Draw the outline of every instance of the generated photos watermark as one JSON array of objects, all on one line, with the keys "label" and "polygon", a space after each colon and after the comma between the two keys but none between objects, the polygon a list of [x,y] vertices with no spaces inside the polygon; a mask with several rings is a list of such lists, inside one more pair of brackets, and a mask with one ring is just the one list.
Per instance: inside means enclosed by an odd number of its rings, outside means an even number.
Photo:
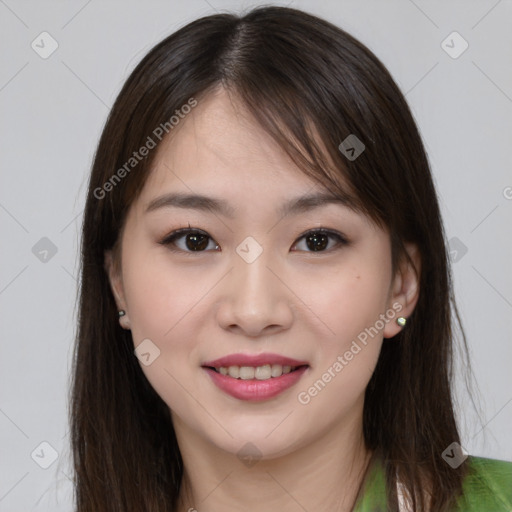
[{"label": "generated photos watermark", "polygon": [[297,398],[300,404],[305,405],[309,404],[314,397],[315,397],[355,358],[368,343],[368,341],[378,335],[384,329],[385,325],[395,318],[403,308],[402,304],[396,302],[384,313],[380,314],[379,319],[371,326],[366,328],[357,335],[357,340],[353,340],[349,349],[344,352],[343,355],[338,355],[336,359],[327,369],[316,382],[306,390],[298,393]]},{"label": "generated photos watermark", "polygon": [[100,187],[95,188],[93,194],[96,199],[100,200],[106,197],[107,193],[111,192],[138,164],[142,160],[149,155],[150,151],[156,147],[158,143],[178,125],[182,119],[184,119],[198,103],[197,100],[192,97],[176,111],[169,119],[169,120],[158,125],[147,138],[145,143],[138,150],[133,152],[131,157]]}]

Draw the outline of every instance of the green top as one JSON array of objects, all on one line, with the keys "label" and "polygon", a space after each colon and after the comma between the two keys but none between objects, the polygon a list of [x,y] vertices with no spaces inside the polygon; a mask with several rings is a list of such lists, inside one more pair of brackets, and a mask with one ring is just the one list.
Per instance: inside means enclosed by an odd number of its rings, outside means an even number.
[{"label": "green top", "polygon": [[[463,493],[459,498],[453,512],[512,512],[512,462],[469,456],[467,462],[469,466],[469,470],[463,484]],[[356,504],[353,512],[384,512],[388,509],[386,505],[385,472],[381,463],[376,463],[372,467],[365,482],[363,494]]]}]

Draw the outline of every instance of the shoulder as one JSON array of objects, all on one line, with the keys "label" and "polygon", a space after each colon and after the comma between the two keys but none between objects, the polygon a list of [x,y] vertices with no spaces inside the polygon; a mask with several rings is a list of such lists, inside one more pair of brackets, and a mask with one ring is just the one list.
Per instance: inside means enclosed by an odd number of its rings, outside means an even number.
[{"label": "shoulder", "polygon": [[503,512],[512,510],[512,462],[485,458],[480,457],[470,456],[467,461],[467,472],[463,484],[463,492],[457,502],[456,511],[472,512],[483,511]]},{"label": "shoulder", "polygon": [[[466,462],[466,474],[463,481],[462,493],[456,501],[454,508],[450,508],[450,512],[512,512],[512,462],[469,456]],[[375,512],[389,509],[386,487],[386,480],[384,466],[381,460],[376,460],[369,470],[354,510],[358,512]],[[405,511],[406,507],[402,505],[399,509]],[[400,487],[398,491],[400,495]]]}]

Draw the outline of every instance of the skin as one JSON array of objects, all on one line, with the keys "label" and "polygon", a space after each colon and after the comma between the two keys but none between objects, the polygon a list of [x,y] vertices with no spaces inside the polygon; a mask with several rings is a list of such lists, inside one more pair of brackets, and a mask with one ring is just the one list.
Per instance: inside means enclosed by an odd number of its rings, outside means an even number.
[{"label": "skin", "polygon": [[[151,384],[170,408],[185,467],[180,509],[215,510],[350,511],[370,453],[365,447],[362,432],[363,394],[377,362],[383,337],[392,338],[402,328],[393,319],[384,326],[308,404],[299,403],[298,394],[308,390],[351,346],[353,340],[395,304],[401,307],[400,316],[409,317],[419,296],[415,269],[405,263],[392,275],[390,236],[364,216],[340,204],[326,204],[307,212],[281,217],[276,210],[288,200],[322,189],[303,173],[225,90],[219,89],[202,100],[158,150],[155,166],[137,200],[131,205],[121,236],[120,263],[107,251],[106,266],[117,306],[127,312],[120,324],[132,332],[135,347],[148,337],[161,353],[149,366],[140,365]],[[257,354],[269,351],[309,362],[309,368],[298,383],[275,398],[255,403],[235,399],[219,390],[200,364],[233,353]],[[168,192],[199,193],[224,199],[234,209],[232,218],[206,211],[168,207],[145,211],[154,199]],[[210,235],[207,251],[187,252],[185,236],[175,242],[176,252],[158,242],[175,230],[189,225]],[[340,246],[333,237],[325,251],[313,252],[301,235],[320,226],[342,233],[350,243]],[[249,264],[237,254],[236,247],[249,235],[264,249],[256,260]],[[248,443],[257,448],[258,461],[246,466],[236,453]],[[406,246],[418,270],[420,262],[415,247]]]}]

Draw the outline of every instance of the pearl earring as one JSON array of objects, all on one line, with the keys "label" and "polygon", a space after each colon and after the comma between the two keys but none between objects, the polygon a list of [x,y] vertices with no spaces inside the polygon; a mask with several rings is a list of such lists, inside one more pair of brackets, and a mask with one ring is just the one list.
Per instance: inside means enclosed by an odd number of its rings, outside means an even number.
[{"label": "pearl earring", "polygon": [[126,312],[123,310],[119,310],[118,315],[120,317],[122,317],[126,315]]},{"label": "pearl earring", "polygon": [[398,317],[396,320],[397,324],[401,327],[405,327],[407,320],[405,317]]}]

